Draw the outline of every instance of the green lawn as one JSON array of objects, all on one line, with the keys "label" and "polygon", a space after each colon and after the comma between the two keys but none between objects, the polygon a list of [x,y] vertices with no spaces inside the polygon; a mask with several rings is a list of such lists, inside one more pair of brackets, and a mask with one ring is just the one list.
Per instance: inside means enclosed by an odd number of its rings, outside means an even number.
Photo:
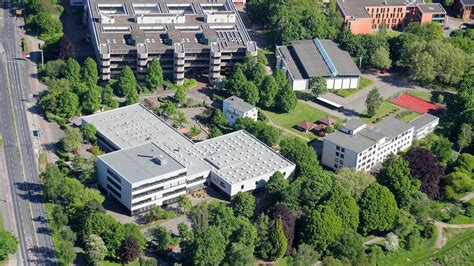
[{"label": "green lawn", "polygon": [[460,215],[449,221],[449,223],[456,224],[474,224],[474,217],[469,217],[464,215]]},{"label": "green lawn", "polygon": [[[298,124],[304,120],[314,123],[319,119],[329,114],[302,102],[298,102],[295,109],[287,113],[277,113],[270,111],[264,111],[271,119],[275,123],[294,132],[311,139],[317,138],[316,135],[310,132],[306,133],[300,131],[292,127]],[[330,116],[332,118],[336,120],[336,122],[341,122],[342,120],[336,117]]]},{"label": "green lawn", "polygon": [[0,146],[4,145],[3,144],[3,140],[4,139],[0,138]]},{"label": "green lawn", "polygon": [[339,96],[343,97],[347,97],[360,91],[368,86],[372,85],[374,82],[371,80],[364,77],[361,77],[360,80],[360,84],[359,88],[355,89],[347,89],[333,90],[329,90],[333,93]]},{"label": "green lawn", "polygon": [[431,101],[432,96],[432,92],[428,91],[412,90],[408,90],[407,93],[413,96],[423,99],[427,101]]},{"label": "green lawn", "polygon": [[107,261],[102,262],[100,265],[103,266],[124,266],[122,265],[131,266],[139,266],[140,264],[138,258],[136,261],[126,264],[119,263]]},{"label": "green lawn", "polygon": [[377,108],[376,113],[373,117],[367,117],[367,112],[365,111],[364,110],[363,115],[365,116],[360,119],[361,121],[367,123],[371,123],[373,124],[379,122],[391,114],[394,114],[400,110],[400,108],[396,106],[389,102],[390,101],[384,100],[386,101],[382,101],[381,105]]},{"label": "green lawn", "polygon": [[396,118],[401,120],[405,122],[409,122],[421,115],[420,114],[412,111],[410,110],[405,110],[400,112],[395,116]]},{"label": "green lawn", "polygon": [[47,156],[46,152],[41,152],[39,155],[38,160],[39,168],[39,172],[41,173],[45,171],[47,167]]},{"label": "green lawn", "polygon": [[436,234],[429,240],[424,240],[419,247],[411,251],[403,250],[389,254],[383,257],[378,261],[378,265],[434,265],[434,260],[438,258],[445,261],[439,265],[471,265],[474,258],[474,253],[471,251],[474,250],[474,229],[467,230],[455,229],[445,229],[444,234],[448,237],[448,241],[442,249],[436,249],[432,247],[436,238]]},{"label": "green lawn", "polygon": [[184,88],[184,90],[189,90],[197,86],[197,81],[194,79],[186,79],[185,77],[183,85],[179,86],[171,82],[167,81],[165,81],[163,85],[166,87],[166,90],[176,90],[179,88]]}]

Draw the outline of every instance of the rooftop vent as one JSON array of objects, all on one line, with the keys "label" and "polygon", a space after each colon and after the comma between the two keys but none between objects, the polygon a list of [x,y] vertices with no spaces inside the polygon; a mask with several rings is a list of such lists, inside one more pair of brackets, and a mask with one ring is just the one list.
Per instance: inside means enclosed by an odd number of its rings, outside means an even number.
[{"label": "rooftop vent", "polygon": [[152,161],[156,164],[162,166],[167,164],[167,159],[162,156],[163,155],[158,155],[158,156],[153,158]]}]

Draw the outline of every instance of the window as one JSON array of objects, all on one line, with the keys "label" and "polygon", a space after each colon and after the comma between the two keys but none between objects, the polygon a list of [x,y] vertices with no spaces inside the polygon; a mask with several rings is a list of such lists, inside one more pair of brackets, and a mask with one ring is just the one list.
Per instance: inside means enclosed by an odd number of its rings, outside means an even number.
[{"label": "window", "polygon": [[241,185],[241,189],[243,190],[244,189],[244,185]]},{"label": "window", "polygon": [[340,150],[340,146],[336,146],[336,150]]},{"label": "window", "polygon": [[341,148],[341,151],[344,152],[345,152],[345,148]]},{"label": "window", "polygon": [[344,158],[344,154],[341,154],[340,157],[343,158]]},{"label": "window", "polygon": [[336,156],[339,156],[340,153],[338,152],[336,152]]}]

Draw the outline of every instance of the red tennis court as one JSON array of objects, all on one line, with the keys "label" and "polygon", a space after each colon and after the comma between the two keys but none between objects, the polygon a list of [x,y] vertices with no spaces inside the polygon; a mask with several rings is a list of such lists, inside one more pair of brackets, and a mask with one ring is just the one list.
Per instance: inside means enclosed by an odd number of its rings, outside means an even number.
[{"label": "red tennis court", "polygon": [[394,104],[421,114],[437,110],[444,109],[442,106],[436,105],[432,103],[414,96],[407,94],[403,94],[391,102],[394,103]]}]

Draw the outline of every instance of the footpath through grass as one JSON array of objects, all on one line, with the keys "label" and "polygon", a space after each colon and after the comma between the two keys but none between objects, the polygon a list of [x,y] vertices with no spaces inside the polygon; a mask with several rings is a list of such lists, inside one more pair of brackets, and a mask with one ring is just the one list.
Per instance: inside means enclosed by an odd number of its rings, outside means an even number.
[{"label": "footpath through grass", "polygon": [[272,121],[276,124],[292,131],[302,136],[313,139],[317,138],[317,136],[311,132],[305,133],[293,128],[301,122],[305,120],[309,122],[314,123],[318,120],[328,115],[332,118],[338,123],[342,122],[342,120],[336,117],[332,116],[325,112],[302,102],[298,101],[297,106],[291,111],[287,113],[278,113],[270,111],[264,111],[270,117]]},{"label": "footpath through grass", "polygon": [[424,241],[416,248],[412,250],[403,250],[389,254],[383,257],[378,261],[378,265],[433,265],[437,264],[442,265],[473,265],[474,259],[474,229],[463,230],[461,229],[445,229],[445,234],[448,238],[448,241],[442,249],[434,249],[434,239],[436,239],[436,234],[433,234],[432,238]]}]

